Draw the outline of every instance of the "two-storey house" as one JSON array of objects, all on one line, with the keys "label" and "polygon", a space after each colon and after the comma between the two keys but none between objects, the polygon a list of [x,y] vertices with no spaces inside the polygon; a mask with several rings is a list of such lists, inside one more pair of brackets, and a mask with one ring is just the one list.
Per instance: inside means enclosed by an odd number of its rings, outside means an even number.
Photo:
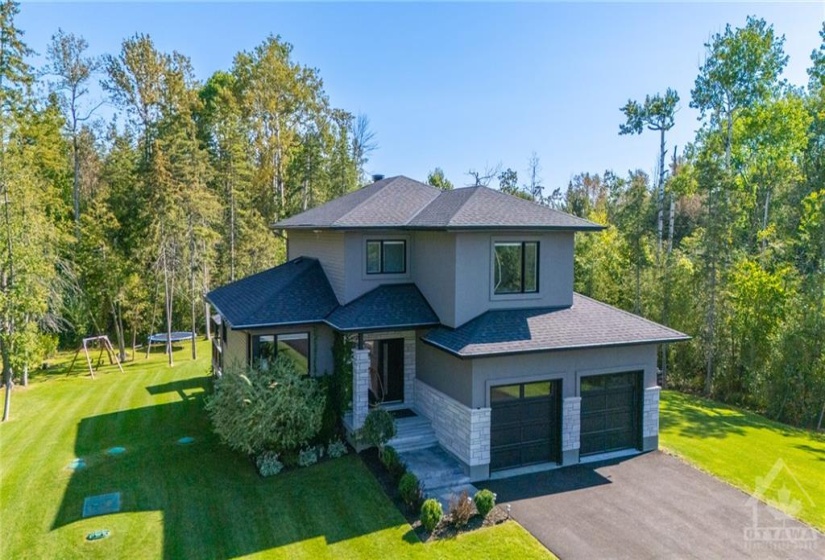
[{"label": "two-storey house", "polygon": [[335,332],[350,334],[353,341],[353,403],[344,423],[350,431],[361,427],[371,405],[408,409],[430,423],[440,445],[461,462],[471,480],[487,479],[491,473],[533,465],[578,463],[581,458],[622,450],[652,450],[658,446],[657,344],[688,339],[681,333],[573,292],[574,234],[602,230],[597,224],[481,186],[443,191],[402,176],[385,179],[273,225],[287,235],[288,263],[222,287],[207,295],[221,318],[220,352],[216,354],[216,368],[233,361],[248,363],[286,353],[311,375],[321,375],[333,369],[332,346]]}]

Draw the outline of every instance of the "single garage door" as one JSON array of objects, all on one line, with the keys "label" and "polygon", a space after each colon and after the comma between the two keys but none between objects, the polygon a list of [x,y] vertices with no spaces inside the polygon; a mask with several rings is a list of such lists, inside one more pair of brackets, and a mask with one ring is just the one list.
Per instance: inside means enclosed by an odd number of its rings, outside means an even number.
[{"label": "single garage door", "polygon": [[581,398],[581,442],[580,455],[586,455],[640,447],[640,420],[641,412],[640,389],[642,382],[642,371],[582,377],[580,390]]},{"label": "single garage door", "polygon": [[560,442],[560,403],[561,381],[543,381],[491,387],[491,470],[499,470],[546,462],[558,462]]}]

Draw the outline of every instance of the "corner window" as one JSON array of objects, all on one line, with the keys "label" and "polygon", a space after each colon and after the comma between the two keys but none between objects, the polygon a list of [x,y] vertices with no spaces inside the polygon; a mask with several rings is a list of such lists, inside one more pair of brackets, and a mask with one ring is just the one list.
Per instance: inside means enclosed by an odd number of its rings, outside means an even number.
[{"label": "corner window", "polygon": [[252,361],[265,368],[269,366],[279,354],[285,356],[293,362],[297,372],[309,374],[309,333],[288,333],[275,335],[257,335],[252,337]]},{"label": "corner window", "polygon": [[367,266],[365,271],[369,274],[393,274],[406,272],[406,241],[402,240],[367,240],[366,257]]},{"label": "corner window", "polygon": [[539,258],[539,242],[495,242],[494,247],[494,293],[498,295],[503,294],[534,293],[538,292]]}]

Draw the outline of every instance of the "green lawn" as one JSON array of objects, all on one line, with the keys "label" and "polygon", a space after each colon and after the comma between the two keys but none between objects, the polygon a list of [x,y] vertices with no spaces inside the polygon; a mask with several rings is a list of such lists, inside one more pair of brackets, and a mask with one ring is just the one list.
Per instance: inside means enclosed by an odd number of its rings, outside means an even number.
[{"label": "green lawn", "polygon": [[[749,493],[755,492],[758,478],[767,487],[763,500],[820,529],[825,529],[825,437],[768,420],[761,416],[726,406],[719,403],[670,391],[663,391],[660,412],[660,442],[662,447],[704,470]],[[768,477],[775,472],[777,477],[768,485]]]},{"label": "green lawn", "polygon": [[[188,345],[177,352],[175,368],[166,367],[162,353],[125,365],[125,375],[110,367],[103,368],[95,380],[90,380],[81,359],[72,376],[58,372],[36,376],[30,387],[14,390],[12,420],[0,426],[0,558],[220,558],[246,556],[285,558],[549,558],[553,556],[514,521],[438,543],[422,544],[355,455],[263,480],[247,459],[221,447],[211,433],[202,409],[202,397],[207,384],[208,343],[199,344],[199,361],[188,360]],[[121,491],[123,504],[122,513],[84,519],[80,517],[85,496]],[[84,541],[85,534],[98,529],[110,529],[110,538],[90,543]],[[75,457],[83,457],[89,466],[75,473],[66,467]],[[107,456],[105,450],[116,445],[127,448],[122,456]],[[182,447],[175,442],[182,436],[194,436],[195,443]]]}]

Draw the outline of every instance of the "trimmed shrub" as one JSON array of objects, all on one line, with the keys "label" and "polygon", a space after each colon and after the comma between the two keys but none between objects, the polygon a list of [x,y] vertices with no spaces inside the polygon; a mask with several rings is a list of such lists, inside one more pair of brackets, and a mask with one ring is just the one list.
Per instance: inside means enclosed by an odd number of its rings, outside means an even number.
[{"label": "trimmed shrub", "polygon": [[391,476],[397,483],[401,478],[406,472],[406,466],[400,458],[396,450],[391,446],[384,446],[384,448],[379,451],[379,458],[380,460]]},{"label": "trimmed shrub", "polygon": [[294,363],[286,357],[278,357],[268,369],[240,368],[235,365],[226,368],[222,377],[216,379],[214,393],[206,399],[206,410],[211,420],[215,431],[223,442],[233,449],[253,455],[269,450],[280,454],[306,445],[319,431],[326,398],[317,381],[296,371]]},{"label": "trimmed shrub", "polygon": [[299,462],[299,451],[292,449],[287,451],[282,454],[281,459],[283,463],[286,468],[294,468],[298,466]]},{"label": "trimmed shrub", "polygon": [[482,517],[486,517],[489,512],[494,508],[496,496],[493,492],[487,489],[482,489],[476,493],[473,499],[478,512]]},{"label": "trimmed shrub", "polygon": [[396,434],[395,422],[391,414],[386,410],[379,408],[375,408],[370,411],[365,420],[364,424],[360,430],[360,436],[361,440],[380,449]]},{"label": "trimmed shrub", "polygon": [[440,502],[434,498],[426,499],[421,507],[420,518],[422,525],[427,532],[432,532],[438,524],[443,516],[443,509]]},{"label": "trimmed shrub", "polygon": [[302,467],[306,467],[317,463],[318,459],[318,455],[317,451],[315,447],[310,447],[307,449],[303,450],[299,453],[298,464]]},{"label": "trimmed shrub", "polygon": [[466,526],[473,514],[473,507],[472,500],[469,496],[466,490],[458,496],[453,496],[450,501],[449,513],[451,519],[451,523],[454,527],[459,528]]},{"label": "trimmed shrub", "polygon": [[280,473],[284,467],[283,463],[278,459],[278,455],[271,451],[267,451],[260,454],[256,459],[256,464],[259,474],[264,477],[274,476]]},{"label": "trimmed shrub", "polygon": [[411,510],[417,509],[423,497],[423,491],[420,483],[416,475],[410,472],[408,472],[402,476],[399,482],[399,493],[402,500]]},{"label": "trimmed shrub", "polygon": [[345,443],[339,439],[334,441],[330,442],[327,447],[327,454],[332,458],[338,458],[348,453],[347,447]]}]

